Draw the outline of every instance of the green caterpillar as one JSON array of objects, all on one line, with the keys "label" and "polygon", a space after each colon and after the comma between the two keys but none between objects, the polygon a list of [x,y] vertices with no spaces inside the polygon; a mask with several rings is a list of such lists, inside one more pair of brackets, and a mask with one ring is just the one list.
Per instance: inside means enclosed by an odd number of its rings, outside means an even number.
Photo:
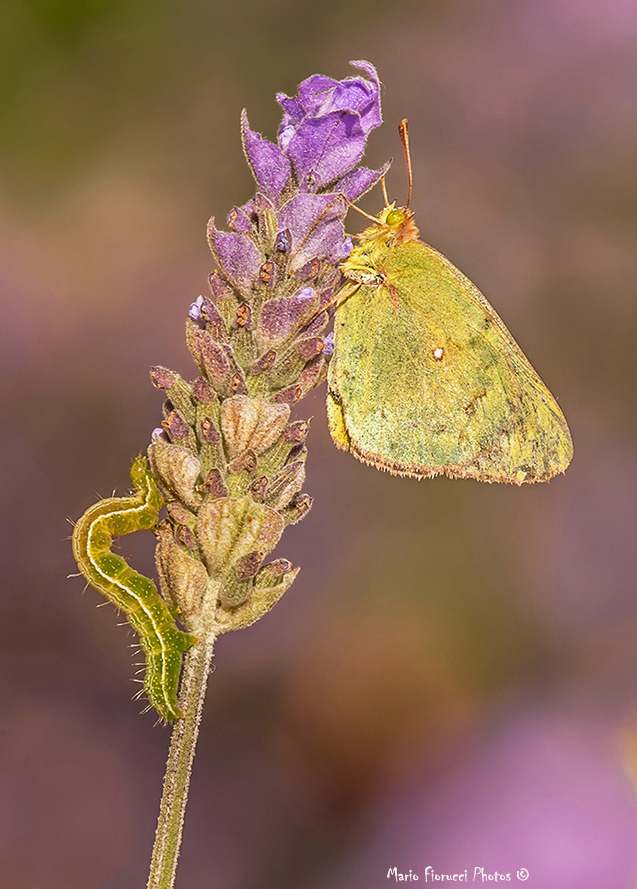
[{"label": "green caterpillar", "polygon": [[134,460],[130,473],[136,492],[128,497],[114,497],[102,500],[89,508],[76,523],[72,537],[73,553],[82,574],[88,581],[123,613],[138,636],[146,658],[144,689],[152,706],[164,720],[171,721],[184,715],[178,704],[177,696],[183,652],[192,646],[197,639],[177,628],[174,617],[152,581],[132,569],[124,559],[111,551],[112,538],[143,529],[151,529],[157,525],[159,511],[165,503],[143,456]]}]

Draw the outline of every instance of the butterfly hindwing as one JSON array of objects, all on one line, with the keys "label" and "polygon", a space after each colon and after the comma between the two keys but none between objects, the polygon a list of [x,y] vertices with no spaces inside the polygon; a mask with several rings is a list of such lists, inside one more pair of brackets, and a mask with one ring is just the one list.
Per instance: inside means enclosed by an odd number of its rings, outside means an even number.
[{"label": "butterfly hindwing", "polygon": [[572,452],[570,436],[560,409],[491,306],[473,284],[443,256],[424,243],[414,240],[401,244],[374,248],[371,259],[375,276],[373,283],[363,283],[338,307],[335,320],[335,352],[330,366],[328,405],[331,430],[337,444],[348,449],[365,462],[390,471],[419,478],[440,474],[517,483],[546,480],[567,466]]}]

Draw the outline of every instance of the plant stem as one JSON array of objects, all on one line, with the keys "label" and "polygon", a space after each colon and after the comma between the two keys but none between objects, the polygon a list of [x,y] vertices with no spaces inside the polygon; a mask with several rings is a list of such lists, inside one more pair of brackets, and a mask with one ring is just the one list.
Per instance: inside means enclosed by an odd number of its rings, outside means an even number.
[{"label": "plant stem", "polygon": [[201,635],[199,641],[186,653],[179,702],[186,715],[175,722],[168,757],[155,841],[152,855],[147,889],[173,889],[182,833],[192,767],[216,636],[214,632],[210,631],[205,635]]}]

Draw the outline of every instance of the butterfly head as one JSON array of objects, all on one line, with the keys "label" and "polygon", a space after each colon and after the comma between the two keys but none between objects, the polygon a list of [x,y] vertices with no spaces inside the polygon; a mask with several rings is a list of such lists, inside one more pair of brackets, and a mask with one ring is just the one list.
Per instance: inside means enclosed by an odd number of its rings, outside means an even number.
[{"label": "butterfly head", "polygon": [[379,215],[378,219],[384,230],[391,236],[391,243],[396,244],[400,244],[414,240],[418,240],[419,236],[419,230],[414,221],[414,213],[406,207],[396,207],[394,202],[383,210]]},{"label": "butterfly head", "polygon": [[358,237],[362,245],[395,246],[411,241],[417,241],[419,237],[419,230],[414,221],[414,213],[406,207],[396,207],[395,202],[384,208],[376,218],[375,223],[363,231]]},{"label": "butterfly head", "polygon": [[397,229],[403,226],[407,218],[405,210],[400,208],[392,208],[385,215],[385,224],[389,226],[392,229]]}]

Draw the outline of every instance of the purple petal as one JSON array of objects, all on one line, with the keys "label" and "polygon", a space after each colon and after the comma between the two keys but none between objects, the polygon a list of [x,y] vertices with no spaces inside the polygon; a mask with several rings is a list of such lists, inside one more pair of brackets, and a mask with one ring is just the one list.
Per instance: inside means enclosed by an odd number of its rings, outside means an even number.
[{"label": "purple petal", "polygon": [[[350,65],[366,72],[370,76],[371,81],[359,77],[348,79],[343,83],[355,83],[360,90],[359,97],[360,105],[349,105],[360,113],[363,130],[367,134],[382,123],[382,118],[380,106],[380,81],[375,67],[369,62],[362,60],[350,61]],[[355,96],[351,95],[349,99],[353,100]]]},{"label": "purple petal", "polygon": [[324,195],[302,194],[294,197],[282,207],[279,217],[279,226],[289,228],[292,247],[292,270],[299,269],[306,263],[316,258],[326,258],[339,250],[345,239],[343,223],[346,207],[344,201],[337,195]]},{"label": "purple petal", "polygon": [[355,112],[335,111],[327,115],[317,118],[306,118],[299,126],[289,142],[287,152],[292,160],[300,183],[312,190],[322,187],[349,172],[361,159],[365,148],[366,136],[362,128],[359,115]]},{"label": "purple petal", "polygon": [[274,246],[276,252],[285,254],[289,252],[291,244],[290,237],[290,232],[286,229],[277,233]]},{"label": "purple petal", "polygon": [[[290,266],[293,272],[315,258],[329,258],[333,255],[340,253],[344,238],[344,229],[341,220],[332,220],[311,233],[292,259]],[[350,254],[348,250],[342,258]]]},{"label": "purple petal", "polygon": [[333,253],[329,257],[329,262],[332,264],[336,264],[349,256],[352,250],[353,246],[352,238],[348,236],[343,242],[339,244]]},{"label": "purple petal", "polygon": [[201,313],[204,300],[203,296],[200,295],[195,302],[190,305],[188,312],[188,314],[192,321],[204,330],[206,322]]},{"label": "purple petal", "polygon": [[[332,106],[332,98],[335,92],[340,87],[340,82],[332,78],[322,75],[313,75],[302,82],[298,88],[298,104],[303,110],[304,115],[317,116],[335,109]],[[288,111],[293,118],[292,113]]]},{"label": "purple petal", "polygon": [[159,441],[163,443],[168,443],[169,441],[165,431],[162,427],[157,427],[152,430],[151,436],[151,442]]},{"label": "purple petal", "polygon": [[282,152],[281,148],[250,129],[245,109],[242,114],[242,135],[245,154],[259,188],[277,205],[282,192],[289,178],[291,170],[289,161]]},{"label": "purple petal", "polygon": [[349,201],[354,202],[379,182],[383,175],[385,175],[391,164],[391,159],[381,168],[377,170],[372,170],[365,167],[358,167],[348,173],[335,185],[334,190],[344,195]]},{"label": "purple petal", "polygon": [[282,93],[277,93],[275,98],[284,111],[284,124],[293,126],[302,120],[306,113],[301,102],[298,98],[292,98]]},{"label": "purple petal", "polygon": [[299,85],[297,97],[291,98],[282,93],[276,94],[277,101],[286,113],[284,117],[284,123],[288,124],[297,125],[307,116],[319,116],[323,113],[328,113],[333,110],[330,106],[331,100],[334,90],[338,88],[340,84],[337,80],[321,75],[312,75]]},{"label": "purple petal", "polygon": [[294,296],[276,298],[265,303],[261,311],[257,328],[257,334],[264,347],[282,342],[290,336],[293,331],[309,319],[318,305],[318,300],[315,291],[308,286],[298,291]]},{"label": "purple petal", "polygon": [[258,274],[262,262],[259,252],[254,244],[246,235],[235,232],[225,232],[217,230],[214,225],[214,216],[208,223],[208,238],[211,249],[217,260],[227,274],[237,285],[240,290],[247,291]]},{"label": "purple petal", "polygon": [[[354,61],[349,64],[366,72],[372,80],[357,76],[338,81],[321,75],[314,75],[304,81],[299,85],[297,98],[291,98],[283,94],[277,94],[277,100],[286,113],[283,126],[298,126],[306,117],[321,117],[338,110],[359,112],[365,134],[382,122],[380,110],[380,82],[374,66],[365,61]],[[280,139],[281,147],[285,147]]]},{"label": "purple petal", "polygon": [[287,229],[291,244],[292,252],[298,250],[309,233],[315,228],[326,220],[336,217],[343,219],[345,214],[345,203],[336,195],[323,195],[301,194],[292,198],[282,206],[279,216],[279,226],[283,229]]},{"label": "purple petal", "polygon": [[286,114],[283,119],[278,131],[278,141],[281,148],[285,153],[293,136],[296,130],[296,125],[290,122],[290,117]]}]

